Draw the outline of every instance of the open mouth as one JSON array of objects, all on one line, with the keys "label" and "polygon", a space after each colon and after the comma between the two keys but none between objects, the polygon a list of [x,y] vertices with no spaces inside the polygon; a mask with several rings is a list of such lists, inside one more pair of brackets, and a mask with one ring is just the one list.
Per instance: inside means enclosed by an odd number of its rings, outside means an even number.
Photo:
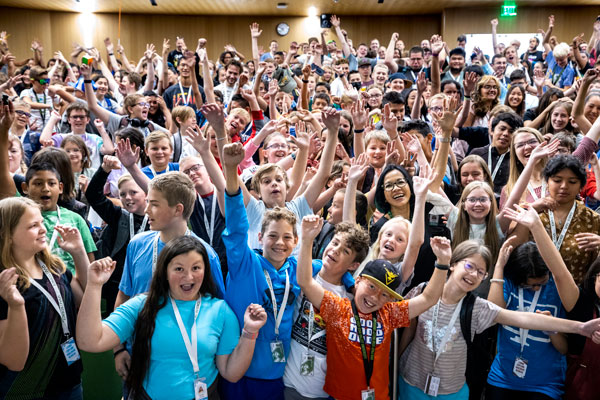
[{"label": "open mouth", "polygon": [[469,285],[471,286],[475,284],[475,282],[470,279],[471,278],[466,277],[462,279],[464,280],[463,281]]},{"label": "open mouth", "polygon": [[366,308],[373,308],[377,305],[376,304],[369,301],[365,298],[364,300],[363,298],[363,304],[364,304]]},{"label": "open mouth", "polygon": [[398,193],[392,196],[394,197],[391,197],[395,200],[399,200],[404,198],[405,196],[405,194],[403,193]]},{"label": "open mouth", "polygon": [[51,199],[51,197],[46,195],[43,195],[39,197],[40,200],[46,202],[46,201],[50,201]]},{"label": "open mouth", "polygon": [[191,292],[193,289],[195,285],[196,284],[191,283],[189,284],[184,284],[180,285],[181,290],[184,292]]},{"label": "open mouth", "polygon": [[395,250],[394,246],[391,245],[387,243],[385,244],[381,247],[389,252],[393,252]]}]

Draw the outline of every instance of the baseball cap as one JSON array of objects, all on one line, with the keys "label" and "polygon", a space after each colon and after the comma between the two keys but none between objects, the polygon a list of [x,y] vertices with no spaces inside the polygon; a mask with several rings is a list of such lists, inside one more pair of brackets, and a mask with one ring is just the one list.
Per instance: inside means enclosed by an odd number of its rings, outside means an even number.
[{"label": "baseball cap", "polygon": [[366,278],[388,294],[394,298],[402,300],[404,298],[399,294],[394,291],[400,286],[401,278],[399,274],[396,273],[396,269],[389,261],[380,259],[376,260],[373,260],[367,263],[360,275],[361,276]]},{"label": "baseball cap", "polygon": [[403,80],[404,82],[404,86],[405,88],[409,88],[411,87],[413,83],[412,81],[407,79],[405,75],[402,73],[396,72],[398,73],[393,73],[393,74],[389,76],[388,81],[391,82],[394,80],[399,79]]},{"label": "baseball cap", "polygon": [[367,58],[363,58],[358,60],[358,67],[367,66],[372,66],[371,60]]}]

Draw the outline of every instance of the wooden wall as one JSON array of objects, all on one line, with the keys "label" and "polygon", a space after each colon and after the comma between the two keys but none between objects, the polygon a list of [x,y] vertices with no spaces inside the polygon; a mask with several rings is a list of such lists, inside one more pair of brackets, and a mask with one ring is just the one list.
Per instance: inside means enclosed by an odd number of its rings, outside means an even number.
[{"label": "wooden wall", "polygon": [[[160,52],[163,37],[170,38],[173,49],[176,35],[185,36],[188,47],[195,48],[196,39],[204,36],[208,41],[209,58],[217,58],[225,43],[232,43],[247,57],[251,56],[249,25],[254,21],[259,22],[263,32],[258,44],[267,49],[271,38],[278,38],[281,48],[287,48],[291,40],[302,41],[315,34],[306,31],[305,18],[295,17],[197,16],[122,14],[121,40],[131,60],[138,59],[143,53],[146,43],[154,43]],[[356,44],[376,37],[386,47],[392,33],[397,31],[408,47],[435,33],[441,33],[452,48],[457,36],[462,33],[490,33],[490,20],[500,13],[496,8],[474,8],[446,9],[442,14],[403,16],[341,16],[342,25]],[[52,50],[61,50],[68,57],[73,41],[83,42],[78,20],[80,14],[0,7],[0,29],[12,33],[9,42],[18,60],[30,56],[30,43],[33,38],[39,38],[44,45],[47,58]],[[570,42],[573,36],[583,31],[589,37],[594,17],[600,13],[600,7],[548,7],[526,8],[518,8],[518,17],[500,20],[499,33],[535,32],[538,27],[546,27],[548,14],[556,15],[556,33],[561,40]],[[93,43],[103,49],[102,40],[109,35],[115,43],[118,32],[118,16],[114,14],[95,14],[95,24],[93,34]],[[276,25],[283,20],[290,25],[290,33],[282,38],[275,33]]]}]

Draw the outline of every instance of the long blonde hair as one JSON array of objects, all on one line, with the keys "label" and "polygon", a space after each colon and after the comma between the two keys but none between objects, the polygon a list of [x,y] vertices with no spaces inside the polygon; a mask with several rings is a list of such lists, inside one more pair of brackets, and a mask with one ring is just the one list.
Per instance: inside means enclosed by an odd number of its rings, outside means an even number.
[{"label": "long blonde hair", "polygon": [[[505,193],[507,199],[510,194],[516,183],[519,177],[522,173],[524,169],[524,165],[517,158],[515,149],[514,144],[517,137],[522,133],[529,133],[535,136],[539,143],[542,143],[544,141],[543,137],[539,131],[533,128],[529,127],[523,127],[516,130],[513,134],[511,142],[510,151],[510,164],[509,177],[507,183],[504,188]],[[546,160],[541,160],[543,166],[545,166]]]},{"label": "long blonde hair", "polygon": [[494,256],[498,254],[500,247],[500,237],[498,233],[496,219],[498,210],[494,193],[490,185],[482,181],[473,181],[467,185],[464,189],[457,205],[458,211],[457,219],[453,233],[452,248],[454,249],[457,245],[470,239],[470,218],[465,208],[466,200],[470,193],[477,189],[481,189],[485,191],[490,200],[490,209],[486,219],[486,232],[484,238],[484,243],[491,251]]},{"label": "long blonde hair", "polygon": [[[12,238],[16,227],[27,209],[30,208],[40,209],[40,206],[31,199],[20,197],[21,198],[14,197],[4,199],[0,201],[0,244],[2,247],[0,254],[0,271],[14,267],[19,277],[18,286],[23,289],[29,288],[30,284],[29,280],[30,276],[27,270],[22,266],[17,263],[12,250]],[[59,257],[52,255],[47,247],[36,254],[36,259],[44,263],[53,274],[60,275],[66,271],[65,265]],[[18,245],[27,246],[30,244],[24,243]]]}]

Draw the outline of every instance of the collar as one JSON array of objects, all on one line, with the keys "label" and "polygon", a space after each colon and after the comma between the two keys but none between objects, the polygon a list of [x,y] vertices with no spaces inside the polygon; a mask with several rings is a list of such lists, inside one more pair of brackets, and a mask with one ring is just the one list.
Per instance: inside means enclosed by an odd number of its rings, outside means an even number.
[{"label": "collar", "polygon": [[213,195],[214,194],[214,190],[210,192],[205,194],[199,194],[201,198],[207,198]]}]

